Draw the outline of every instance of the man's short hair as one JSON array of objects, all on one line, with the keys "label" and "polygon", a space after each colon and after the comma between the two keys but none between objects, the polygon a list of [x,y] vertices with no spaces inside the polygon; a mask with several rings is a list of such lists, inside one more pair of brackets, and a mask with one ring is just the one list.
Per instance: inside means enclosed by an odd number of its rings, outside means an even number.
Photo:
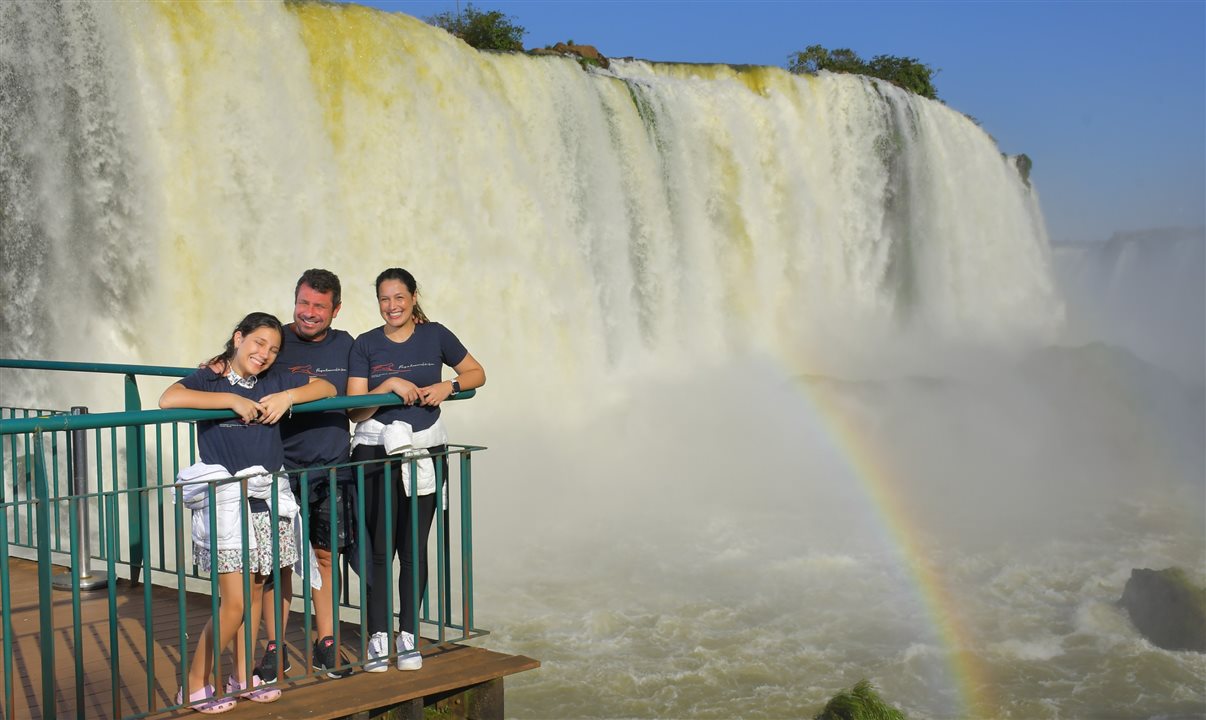
[{"label": "man's short hair", "polygon": [[322,293],[332,292],[333,307],[338,307],[341,303],[341,286],[339,278],[333,273],[324,269],[313,268],[305,271],[298,280],[295,289],[295,301],[300,287],[304,284],[316,291]]}]

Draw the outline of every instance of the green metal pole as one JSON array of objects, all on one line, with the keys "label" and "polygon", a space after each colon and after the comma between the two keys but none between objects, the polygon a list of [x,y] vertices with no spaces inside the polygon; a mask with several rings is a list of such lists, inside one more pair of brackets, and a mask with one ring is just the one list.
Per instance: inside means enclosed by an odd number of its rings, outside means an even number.
[{"label": "green metal pole", "polygon": [[467,634],[474,630],[473,615],[473,574],[472,570],[473,558],[471,484],[471,457],[469,452],[463,451],[461,458],[461,479],[462,587],[463,623]]},{"label": "green metal pole", "polygon": [[50,535],[50,512],[42,432],[34,435],[34,480],[38,567],[39,609],[39,641],[41,657],[42,687],[42,708],[44,713],[52,715],[56,706],[55,679],[55,647],[52,594],[53,590]]},{"label": "green metal pole", "polygon": [[[133,425],[126,428],[126,467],[127,489],[133,491],[127,495],[128,534],[131,584],[137,584],[145,559],[145,549],[143,527],[143,519],[146,515],[144,507],[147,500],[142,490],[146,485],[146,470],[145,425]],[[125,412],[133,412],[141,410],[141,403],[135,374],[126,374],[125,379]]]},{"label": "green metal pole", "polygon": [[[13,644],[11,596],[11,581],[9,565],[9,526],[10,514],[7,501],[0,515],[0,621],[0,633],[3,637],[4,701],[5,717],[13,717],[14,704],[13,683]],[[0,462],[3,457],[3,447],[0,443]],[[0,486],[0,493],[4,490]],[[16,518],[16,511],[12,517]]]}]

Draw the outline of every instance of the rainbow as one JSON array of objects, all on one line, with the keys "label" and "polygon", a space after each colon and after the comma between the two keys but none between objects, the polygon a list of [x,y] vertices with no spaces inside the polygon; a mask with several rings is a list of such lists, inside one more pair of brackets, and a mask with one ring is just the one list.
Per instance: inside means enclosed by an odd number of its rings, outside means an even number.
[{"label": "rainbow", "polygon": [[840,455],[849,465],[885,536],[884,540],[897,554],[912,583],[913,589],[930,620],[937,639],[946,652],[946,671],[958,705],[952,709],[951,716],[961,718],[994,718],[997,705],[992,694],[989,673],[973,649],[976,645],[970,633],[967,621],[949,590],[940,568],[935,566],[920,542],[922,535],[909,513],[900,493],[901,484],[893,472],[893,462],[882,449],[868,439],[867,434],[839,403],[826,397],[826,392],[803,377],[795,384],[810,406],[816,410]]}]

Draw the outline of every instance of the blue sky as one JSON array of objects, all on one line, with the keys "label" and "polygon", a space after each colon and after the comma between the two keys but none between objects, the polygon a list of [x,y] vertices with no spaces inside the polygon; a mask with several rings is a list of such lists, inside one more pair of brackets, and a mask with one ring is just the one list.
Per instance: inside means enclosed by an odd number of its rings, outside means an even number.
[{"label": "blue sky", "polygon": [[[1026,152],[1034,161],[1034,174],[1053,241],[1102,241],[1116,231],[1206,224],[1206,2],[937,2],[647,1],[483,0],[473,4],[480,10],[501,10],[526,29],[525,47],[539,47],[568,39],[595,46],[607,56],[674,61],[785,65],[789,54],[812,44],[851,48],[867,59],[879,53],[914,57],[940,70],[935,79],[940,97],[952,107],[977,118],[1007,154]],[[459,7],[455,0],[381,0],[363,3],[422,17]]]}]

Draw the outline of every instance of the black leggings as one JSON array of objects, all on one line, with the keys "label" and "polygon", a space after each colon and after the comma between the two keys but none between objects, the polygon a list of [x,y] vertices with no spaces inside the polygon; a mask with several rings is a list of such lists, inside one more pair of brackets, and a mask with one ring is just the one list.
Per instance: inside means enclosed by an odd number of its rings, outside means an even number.
[{"label": "black leggings", "polygon": [[[400,629],[418,637],[418,609],[428,581],[427,544],[436,506],[436,493],[411,497],[405,494],[401,480],[401,468],[407,460],[389,457],[393,530],[393,551],[400,557],[401,563],[397,594],[401,601]],[[386,584],[380,580],[392,577],[392,557],[386,554],[387,535],[384,488],[386,463],[364,465],[365,521],[371,544],[372,583],[368,585],[366,602],[368,631],[372,633],[388,631],[390,610],[387,606]],[[413,579],[416,571],[412,543],[411,501],[418,502],[418,568],[419,591],[416,597],[412,591]],[[387,459],[383,446],[359,445],[353,450],[351,460],[356,462]],[[446,483],[448,476],[447,456],[433,458],[437,471]],[[446,445],[428,449],[433,453],[445,452]],[[416,484],[416,478],[411,478],[412,489]]]}]

